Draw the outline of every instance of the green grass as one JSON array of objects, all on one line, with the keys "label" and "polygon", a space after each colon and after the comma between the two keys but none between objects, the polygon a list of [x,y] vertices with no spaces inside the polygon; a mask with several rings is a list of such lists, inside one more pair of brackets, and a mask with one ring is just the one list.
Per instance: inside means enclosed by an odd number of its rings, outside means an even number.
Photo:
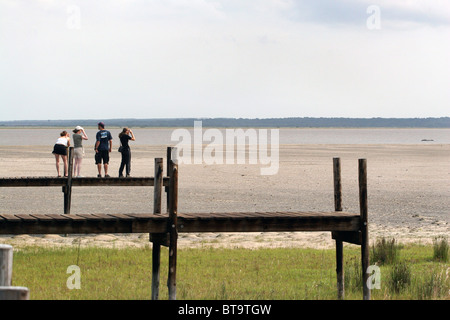
[{"label": "green grass", "polygon": [[[297,249],[204,249],[179,249],[177,271],[177,299],[242,299],[246,300],[259,299],[336,299],[335,250]],[[52,249],[37,247],[24,248],[14,252],[13,285],[29,287],[31,299],[150,299],[151,289],[151,246],[144,248],[115,249],[97,248],[66,248]],[[381,266],[381,289],[372,290],[372,299],[449,299],[449,264],[433,260],[433,246],[423,246],[415,245],[402,247],[398,260],[408,266],[410,274],[410,282],[398,291],[391,288],[390,284],[392,271],[397,264]],[[359,248],[352,246],[346,246],[344,252],[346,284],[345,293],[346,299],[361,299],[362,295],[359,264],[360,254]],[[161,267],[160,298],[167,299],[167,289],[166,285],[168,256],[167,248],[162,248]],[[79,265],[81,272],[81,289],[68,289],[66,283],[71,274],[65,273],[70,265]]]},{"label": "green grass", "polygon": [[434,250],[433,259],[438,261],[447,262],[448,260],[448,256],[449,246],[448,241],[446,237],[438,237],[433,240],[433,248]]},{"label": "green grass", "polygon": [[370,257],[371,263],[376,263],[379,265],[392,264],[398,261],[399,256],[399,252],[401,248],[396,242],[394,238],[389,240],[382,238],[376,241],[375,245],[373,245]]}]

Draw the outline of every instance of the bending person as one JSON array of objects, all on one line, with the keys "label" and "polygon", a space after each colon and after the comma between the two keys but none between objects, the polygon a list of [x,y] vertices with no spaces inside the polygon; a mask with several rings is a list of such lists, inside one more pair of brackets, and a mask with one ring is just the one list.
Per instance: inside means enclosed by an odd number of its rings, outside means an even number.
[{"label": "bending person", "polygon": [[52,152],[55,156],[57,173],[58,177],[61,177],[60,172],[60,165],[59,167],[60,157],[61,157],[63,161],[64,165],[64,176],[67,177],[68,175],[68,168],[67,149],[70,145],[70,137],[66,130],[60,133],[60,137],[57,140],[55,144]]}]

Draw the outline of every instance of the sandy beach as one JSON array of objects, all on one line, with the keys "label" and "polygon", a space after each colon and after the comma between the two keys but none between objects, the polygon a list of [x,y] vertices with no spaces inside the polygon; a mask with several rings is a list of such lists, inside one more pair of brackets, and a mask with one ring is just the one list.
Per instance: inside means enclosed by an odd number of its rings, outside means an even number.
[{"label": "sandy beach", "polygon": [[[357,160],[366,157],[368,164],[369,222],[369,235],[371,244],[380,237],[394,238],[401,243],[413,242],[426,244],[431,243],[436,236],[450,236],[450,144],[423,144],[411,145],[280,145],[278,175],[260,175],[261,164],[223,165],[192,164],[179,165],[179,212],[264,211],[282,211],[303,210],[307,211],[334,210],[333,191],[332,157],[341,157],[343,192],[343,206],[345,211],[359,212],[357,172]],[[300,247],[329,248],[335,246],[329,232],[292,232],[288,233],[228,233],[180,234],[179,247],[199,247],[203,246],[256,248],[263,247]],[[153,188],[135,187],[81,187],[73,189],[72,213],[152,213]],[[0,146],[0,177],[56,176],[55,161],[49,146]],[[10,244],[17,248],[27,245],[66,246],[82,246],[95,245],[119,248],[134,246],[149,246],[148,234],[123,235],[119,234],[66,236],[58,235],[32,236],[28,235],[2,236],[0,242]],[[63,196],[60,188],[0,188],[1,213],[63,213]],[[165,157],[166,146],[132,146],[132,176],[153,176],[154,157]],[[93,150],[87,147],[81,173],[85,176],[97,176]],[[121,156],[114,147],[111,157],[110,175],[117,176]]]}]

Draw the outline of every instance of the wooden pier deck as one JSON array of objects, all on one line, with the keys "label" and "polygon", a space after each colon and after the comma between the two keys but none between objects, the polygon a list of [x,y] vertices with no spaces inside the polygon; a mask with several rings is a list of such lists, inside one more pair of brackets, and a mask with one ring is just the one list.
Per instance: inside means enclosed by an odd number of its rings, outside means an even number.
[{"label": "wooden pier deck", "polygon": [[[178,223],[177,229],[178,233],[227,232],[282,232],[305,231],[358,231],[360,227],[360,214],[337,212],[263,212],[259,213],[245,212],[231,212],[229,213],[177,213]],[[130,233],[164,233],[168,228],[169,214],[102,214],[18,214],[12,215],[0,213],[0,234],[67,234]]]},{"label": "wooden pier deck", "polygon": [[[85,177],[71,177],[71,186],[154,186],[155,182],[154,177],[138,177],[116,178],[107,178]],[[65,177],[18,177],[13,178],[4,178],[0,179],[0,187],[64,187],[68,184],[69,178]],[[169,180],[167,177],[163,179],[163,186],[169,186]]]},{"label": "wooden pier deck", "polygon": [[[353,243],[361,246],[361,258],[363,286],[363,299],[370,300],[370,290],[367,285],[369,260],[367,192],[367,171],[365,159],[359,159],[358,166],[360,213],[342,212],[342,199],[340,169],[340,158],[333,158],[334,197],[335,207],[332,212],[231,212],[183,213],[178,211],[178,163],[171,158],[176,148],[168,147],[167,152],[167,176],[163,177],[163,158],[155,158],[154,177],[120,178],[75,178],[71,176],[73,161],[73,147],[69,151],[69,176],[65,178],[46,177],[0,178],[0,187],[61,187],[64,194],[64,214],[38,214],[32,213],[10,214],[0,211],[0,234],[6,235],[23,234],[79,234],[112,233],[149,233],[152,246],[152,299],[159,299],[160,265],[160,246],[169,246],[169,271],[167,284],[169,291],[169,299],[176,299],[177,238],[179,233],[224,232],[273,232],[314,231],[331,231],[332,237],[336,242],[336,267],[338,299],[344,299],[343,248],[343,242]],[[70,214],[72,187],[82,187],[85,186],[154,186],[153,213],[145,212],[133,214],[121,213],[100,213]],[[161,209],[163,189],[167,194],[167,212],[163,213]]]}]

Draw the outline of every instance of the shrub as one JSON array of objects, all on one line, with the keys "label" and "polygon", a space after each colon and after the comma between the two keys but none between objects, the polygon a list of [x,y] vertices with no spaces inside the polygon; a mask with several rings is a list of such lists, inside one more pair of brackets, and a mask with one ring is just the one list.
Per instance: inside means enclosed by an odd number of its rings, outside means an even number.
[{"label": "shrub", "polygon": [[436,237],[433,241],[433,252],[434,250],[433,256],[433,260],[437,261],[446,262],[448,261],[448,256],[449,246],[447,238],[443,237]]},{"label": "shrub", "polygon": [[449,290],[449,282],[448,275],[445,270],[438,270],[440,271],[433,270],[421,283],[417,284],[417,295],[418,299],[433,299],[447,297]]},{"label": "shrub", "polygon": [[411,281],[411,272],[410,268],[408,264],[404,262],[398,263],[393,266],[390,273],[390,277],[388,283],[389,288],[391,292],[398,294],[399,293],[410,285]]},{"label": "shrub", "polygon": [[381,240],[377,240],[375,244],[372,248],[371,262],[372,264],[376,263],[380,265],[392,264],[398,261],[400,246],[396,244],[395,239],[387,240],[383,237]]}]

